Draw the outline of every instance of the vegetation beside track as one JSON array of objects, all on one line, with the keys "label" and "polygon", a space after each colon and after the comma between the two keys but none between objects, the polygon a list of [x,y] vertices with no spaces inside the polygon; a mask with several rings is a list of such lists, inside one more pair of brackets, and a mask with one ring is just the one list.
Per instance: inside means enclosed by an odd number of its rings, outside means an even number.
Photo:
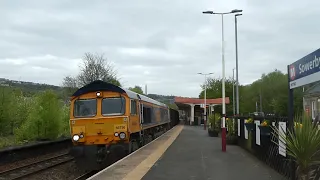
[{"label": "vegetation beside track", "polygon": [[9,146],[25,144],[33,141],[46,140],[53,140],[62,137],[67,137],[69,130],[68,122],[69,116],[69,109],[67,104],[62,101],[54,91],[50,90],[46,90],[38,93],[30,97],[25,96],[21,90],[10,87],[0,87],[0,148]]}]

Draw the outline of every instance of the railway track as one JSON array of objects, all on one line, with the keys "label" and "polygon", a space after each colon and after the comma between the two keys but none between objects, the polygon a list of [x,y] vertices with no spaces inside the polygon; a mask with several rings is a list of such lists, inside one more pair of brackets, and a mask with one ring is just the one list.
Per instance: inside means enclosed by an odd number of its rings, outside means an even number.
[{"label": "railway track", "polygon": [[74,158],[67,153],[66,153],[59,155],[42,160],[34,162],[7,170],[3,171],[0,172],[0,180],[9,180],[20,179],[31,175],[44,170],[51,168],[55,166],[69,162],[73,160]]}]

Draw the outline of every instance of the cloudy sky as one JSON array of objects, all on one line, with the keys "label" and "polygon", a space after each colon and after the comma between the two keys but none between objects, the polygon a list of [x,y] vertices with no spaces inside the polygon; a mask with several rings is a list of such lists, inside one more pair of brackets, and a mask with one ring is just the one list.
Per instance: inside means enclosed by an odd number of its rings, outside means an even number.
[{"label": "cloudy sky", "polygon": [[[259,78],[262,73],[267,73],[275,69],[286,70],[286,65],[319,48],[319,38],[320,26],[318,22],[320,1],[316,0],[301,1],[295,0],[284,0],[280,1],[272,0],[214,0],[163,0],[159,1],[151,0],[96,0],[92,1],[84,0],[0,0],[0,77],[18,80],[60,85],[64,76],[77,74],[80,60],[85,52],[104,53],[109,60],[114,64],[122,83],[126,87],[148,84],[148,93],[183,96],[198,97],[200,90],[200,84],[204,81],[204,77],[196,73],[201,72],[206,73],[213,72],[215,77],[221,77],[222,73],[221,52],[221,17],[217,15],[204,15],[201,11],[210,10],[225,12],[234,9],[243,9],[243,16],[238,17],[239,65],[239,80],[241,84],[248,84]],[[224,17],[226,49],[226,76],[232,76],[232,70],[235,66],[235,56],[234,15],[228,15]]]}]

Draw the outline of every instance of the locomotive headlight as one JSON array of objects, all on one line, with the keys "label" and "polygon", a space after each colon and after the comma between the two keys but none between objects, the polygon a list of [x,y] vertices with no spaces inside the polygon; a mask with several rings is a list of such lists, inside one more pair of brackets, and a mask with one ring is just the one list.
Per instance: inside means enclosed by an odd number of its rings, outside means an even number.
[{"label": "locomotive headlight", "polygon": [[125,133],[121,132],[119,135],[120,139],[125,139],[126,135]]},{"label": "locomotive headlight", "polygon": [[76,135],[73,136],[73,140],[76,141],[78,141],[80,138],[80,136],[76,134]]},{"label": "locomotive headlight", "polygon": [[120,135],[117,133],[118,132],[114,133],[114,136],[118,137]]}]

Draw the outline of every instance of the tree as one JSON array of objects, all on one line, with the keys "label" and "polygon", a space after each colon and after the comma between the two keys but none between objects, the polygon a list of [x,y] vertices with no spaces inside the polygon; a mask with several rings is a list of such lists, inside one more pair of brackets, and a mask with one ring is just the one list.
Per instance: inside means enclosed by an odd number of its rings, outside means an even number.
[{"label": "tree", "polygon": [[[218,78],[211,78],[210,76],[207,80],[206,98],[209,99],[222,98],[222,79]],[[233,82],[232,78],[229,78],[225,80],[225,92],[226,97],[229,97],[230,101],[229,105],[226,106],[226,114],[233,114],[233,110],[232,105],[233,101]],[[204,98],[204,84],[200,86],[203,90],[200,93],[199,98]],[[221,113],[222,111],[222,106],[216,106],[215,109],[215,111]]]},{"label": "tree", "polygon": [[65,102],[67,102],[69,97],[78,89],[78,83],[76,78],[69,76],[67,76],[63,79],[62,88],[63,86],[62,97],[63,98]]},{"label": "tree", "polygon": [[129,87],[129,91],[130,90],[139,94],[143,94],[143,91],[141,87],[139,86],[134,86],[136,87],[131,88],[133,87]]},{"label": "tree", "polygon": [[111,83],[118,86],[121,86],[113,66],[112,66],[104,56],[104,54],[99,54],[85,53],[85,54],[80,65],[79,63],[80,72],[77,76],[73,77],[71,76],[66,76],[63,80],[62,85],[64,88],[64,96],[68,97],[79,88],[96,80],[103,80],[103,81]]},{"label": "tree", "polygon": [[[262,74],[261,78],[248,85],[242,86],[240,84],[239,88],[240,114],[246,115],[251,112],[256,112],[256,102],[258,105],[258,111],[261,111],[260,106],[263,112],[268,113],[274,113],[279,115],[286,116],[288,111],[288,79],[287,75],[276,69],[274,71],[267,74]],[[207,98],[221,98],[222,94],[221,90],[222,86],[221,79],[216,79],[208,78],[207,83]],[[302,109],[302,100],[303,94],[302,87],[294,89],[294,104],[295,112],[300,113]],[[227,114],[232,114],[232,104],[233,96],[232,85],[233,81],[230,78],[226,80],[226,97],[230,97],[230,104],[226,106],[226,110]],[[218,112],[221,112],[221,106],[218,106],[214,109]],[[204,91],[202,90],[199,97],[202,98],[204,97]],[[201,86],[204,88],[204,85]]]},{"label": "tree", "polygon": [[[239,92],[240,114],[246,115],[251,112],[256,112],[256,102],[258,105],[258,111],[261,111],[260,106],[263,112],[268,113],[274,113],[279,115],[286,116],[288,107],[288,80],[287,75],[276,69],[276,70],[267,74],[262,74],[261,78],[248,85],[242,86],[241,84],[239,87]],[[222,98],[222,83],[221,79],[217,79],[207,78],[207,98]],[[226,97],[230,97],[230,104],[226,106],[226,114],[232,114],[233,94],[232,86],[234,81],[230,78],[225,80],[226,93]],[[294,89],[294,104],[295,112],[300,113],[302,109],[302,100],[303,94],[302,87]],[[221,106],[218,106],[215,108],[216,112],[221,112]],[[203,89],[200,93],[199,97],[202,98],[204,97],[204,91]],[[204,90],[204,86],[205,85],[201,85],[201,86]]]},{"label": "tree", "polygon": [[83,86],[93,81],[97,80],[101,80],[112,83],[116,85],[120,86],[120,83],[116,77],[116,73],[115,72],[112,65],[106,59],[103,54],[97,54],[85,53],[83,60],[82,65],[80,65],[80,74],[79,74],[77,79],[78,83],[79,86]]}]

